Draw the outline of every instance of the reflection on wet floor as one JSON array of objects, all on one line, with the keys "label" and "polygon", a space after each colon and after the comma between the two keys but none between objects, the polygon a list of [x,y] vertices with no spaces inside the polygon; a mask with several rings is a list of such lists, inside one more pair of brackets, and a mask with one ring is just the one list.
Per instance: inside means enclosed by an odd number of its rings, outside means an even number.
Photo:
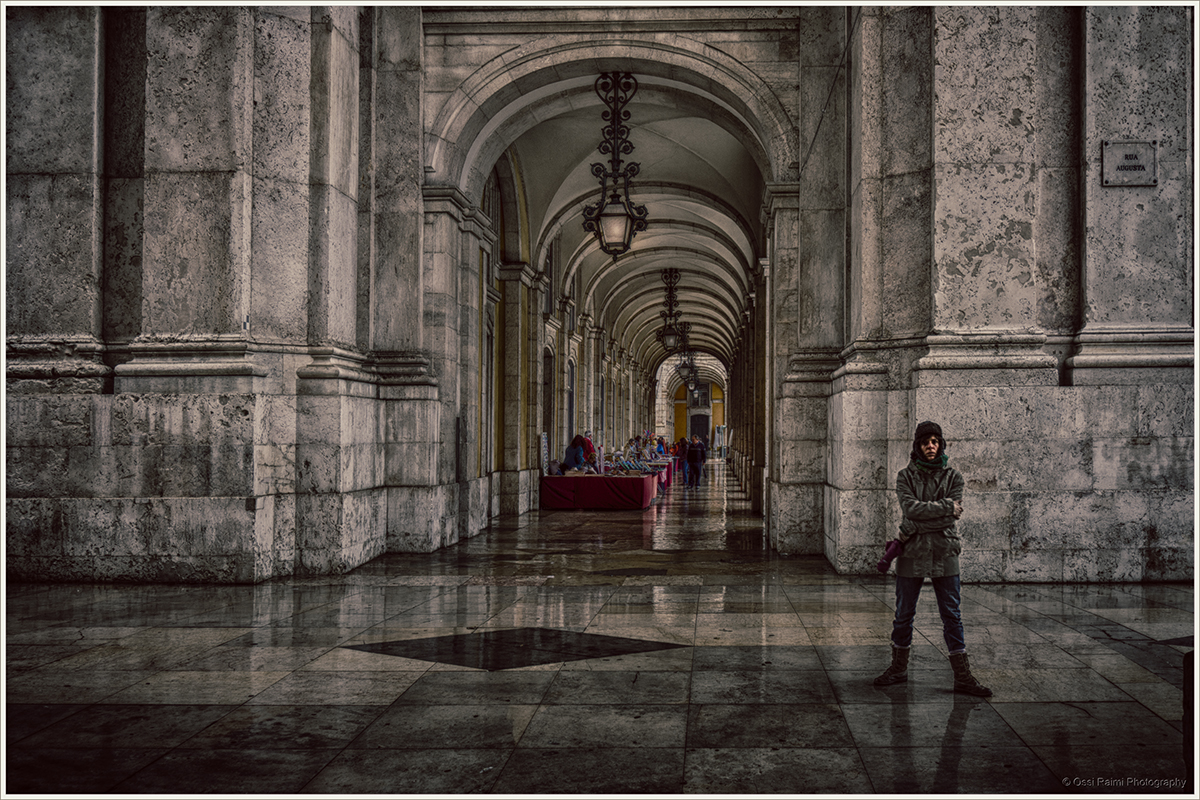
[{"label": "reflection on wet floor", "polygon": [[932,597],[920,605],[908,683],[876,688],[871,679],[887,665],[893,589],[888,577],[836,575],[821,557],[781,558],[771,552],[745,495],[721,465],[709,463],[706,485],[692,491],[677,482],[646,511],[546,511],[498,521],[489,532],[437,553],[385,555],[343,577],[286,579],[239,587],[8,584],[6,614],[6,788],[7,793],[506,794],[1179,793],[1188,773],[1184,656],[1193,645],[1193,585],[966,585],[962,604],[974,671],[996,694],[987,700],[955,694]]}]

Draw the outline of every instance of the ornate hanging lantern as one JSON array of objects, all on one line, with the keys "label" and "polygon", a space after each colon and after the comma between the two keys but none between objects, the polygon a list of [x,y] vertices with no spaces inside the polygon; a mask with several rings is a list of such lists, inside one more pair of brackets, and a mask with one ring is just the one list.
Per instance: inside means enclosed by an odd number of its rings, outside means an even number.
[{"label": "ornate hanging lantern", "polygon": [[690,330],[690,324],[678,321],[679,314],[676,288],[681,278],[679,270],[675,268],[669,268],[661,272],[662,280],[666,286],[664,304],[666,310],[659,312],[665,324],[656,334],[658,340],[669,353],[686,344],[687,334]]},{"label": "ornate hanging lantern", "polygon": [[599,153],[610,156],[608,166],[602,163],[592,163],[591,173],[600,180],[601,196],[599,202],[584,208],[584,230],[596,234],[601,250],[614,258],[628,251],[635,233],[647,229],[648,212],[645,206],[634,204],[629,197],[630,180],[638,174],[641,165],[636,162],[622,163],[621,156],[629,154],[635,148],[628,138],[629,128],[625,123],[631,115],[625,108],[637,91],[638,83],[631,73],[610,72],[599,75],[593,87],[606,106],[601,118],[608,124],[603,127]]}]

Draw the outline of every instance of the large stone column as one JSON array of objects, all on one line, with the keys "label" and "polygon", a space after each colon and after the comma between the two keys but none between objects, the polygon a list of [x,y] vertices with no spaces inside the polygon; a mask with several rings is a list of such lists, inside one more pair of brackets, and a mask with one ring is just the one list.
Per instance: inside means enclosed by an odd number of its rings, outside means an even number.
[{"label": "large stone column", "polygon": [[[110,371],[102,364],[103,201],[104,139],[104,19],[99,8],[13,8],[7,9],[6,69],[9,76],[6,97],[6,304],[7,386],[9,394],[39,393],[81,394],[103,392]],[[135,180],[141,173],[141,158],[129,166]]]},{"label": "large stone column", "polygon": [[829,486],[825,516],[824,555],[841,572],[865,572],[874,568],[880,545],[899,522],[894,513],[894,473],[889,454],[890,439],[903,443],[911,433],[907,392],[913,345],[929,330],[931,149],[927,120],[931,112],[931,66],[925,54],[931,38],[931,18],[927,9],[863,9],[856,35],[850,44],[848,117],[850,157],[848,161],[850,251],[846,255],[849,275],[846,329],[848,344],[840,354],[841,365],[832,375],[829,415]]},{"label": "large stone column", "polygon": [[[772,545],[783,554],[815,553],[823,551],[822,525],[826,475],[827,401],[840,329],[841,303],[829,299],[840,296],[841,270],[828,262],[841,254],[813,250],[824,240],[821,230],[835,224],[826,209],[802,209],[796,185],[769,186],[766,206],[771,222],[772,239],[766,302],[769,313],[767,376],[770,392],[767,468],[769,479],[768,508]],[[807,205],[817,205],[806,192]]]},{"label": "large stone column", "polygon": [[144,142],[144,219],[139,336],[130,347],[132,359],[116,368],[117,392],[249,393],[260,389],[265,369],[255,364],[246,347],[250,328],[251,178],[253,143],[254,14],[248,9],[228,8],[151,8],[146,11],[146,88]]},{"label": "large stone column", "polygon": [[424,177],[419,138],[411,135],[422,123],[422,42],[420,9],[386,6],[371,9],[362,23],[360,62],[368,72],[360,84],[360,107],[369,102],[368,128],[360,131],[359,254],[359,340],[365,338],[371,350],[382,404],[384,484],[387,488],[387,550],[429,552],[442,540],[440,522],[445,511],[445,492],[437,480],[442,418],[438,387],[424,345],[424,222],[422,184]]},{"label": "large stone column", "polygon": [[594,417],[595,387],[596,378],[594,344],[592,318],[590,314],[581,314],[579,318],[579,329],[581,336],[578,379],[580,384],[581,399],[577,397],[579,408],[579,433],[583,433],[591,428]]},{"label": "large stone column", "polygon": [[529,297],[535,274],[528,264],[502,265],[500,272],[505,307],[504,320],[504,396],[502,430],[503,442],[502,467],[499,489],[501,514],[521,514],[529,511],[530,477],[527,461],[529,429],[526,421],[531,401],[529,390],[533,387],[528,379],[528,370],[531,365],[529,327],[531,320],[528,310],[530,302]]},{"label": "large stone column", "polygon": [[312,362],[297,370],[297,572],[320,575],[345,571],[385,551],[387,507],[380,431],[382,414],[374,373],[368,370],[364,358],[354,350],[358,340],[358,232],[360,60],[359,10],[348,7],[317,7],[310,10],[312,35],[310,95],[312,124],[309,164],[308,342]]},{"label": "large stone column", "polygon": [[[1083,322],[1068,369],[1073,385],[1192,383],[1194,286],[1193,177],[1194,118],[1188,111],[1193,102],[1193,9],[1136,7],[1088,8],[1084,11],[1085,88],[1087,99],[1083,122],[1085,251]],[[1149,156],[1136,160],[1147,172],[1119,172],[1103,160],[1108,146],[1110,162],[1129,150],[1110,143],[1129,140],[1144,142]],[[1151,174],[1157,181],[1118,186],[1123,176]]]}]

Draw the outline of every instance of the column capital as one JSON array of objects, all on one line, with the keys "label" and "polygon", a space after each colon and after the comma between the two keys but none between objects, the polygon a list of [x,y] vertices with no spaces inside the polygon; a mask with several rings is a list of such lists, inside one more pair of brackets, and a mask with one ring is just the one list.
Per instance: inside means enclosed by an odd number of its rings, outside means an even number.
[{"label": "column capital", "polygon": [[508,263],[498,265],[497,272],[499,278],[503,281],[518,281],[527,286],[533,286],[541,273],[535,273],[531,266],[527,263],[519,262],[521,263]]}]

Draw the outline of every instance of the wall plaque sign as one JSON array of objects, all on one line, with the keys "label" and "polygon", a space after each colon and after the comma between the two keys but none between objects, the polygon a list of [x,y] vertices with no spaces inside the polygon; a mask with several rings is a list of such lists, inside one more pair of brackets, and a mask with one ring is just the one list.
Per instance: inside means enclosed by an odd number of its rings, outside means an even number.
[{"label": "wall plaque sign", "polygon": [[1102,182],[1105,187],[1122,186],[1157,186],[1157,141],[1115,141],[1103,140],[1102,145]]}]

